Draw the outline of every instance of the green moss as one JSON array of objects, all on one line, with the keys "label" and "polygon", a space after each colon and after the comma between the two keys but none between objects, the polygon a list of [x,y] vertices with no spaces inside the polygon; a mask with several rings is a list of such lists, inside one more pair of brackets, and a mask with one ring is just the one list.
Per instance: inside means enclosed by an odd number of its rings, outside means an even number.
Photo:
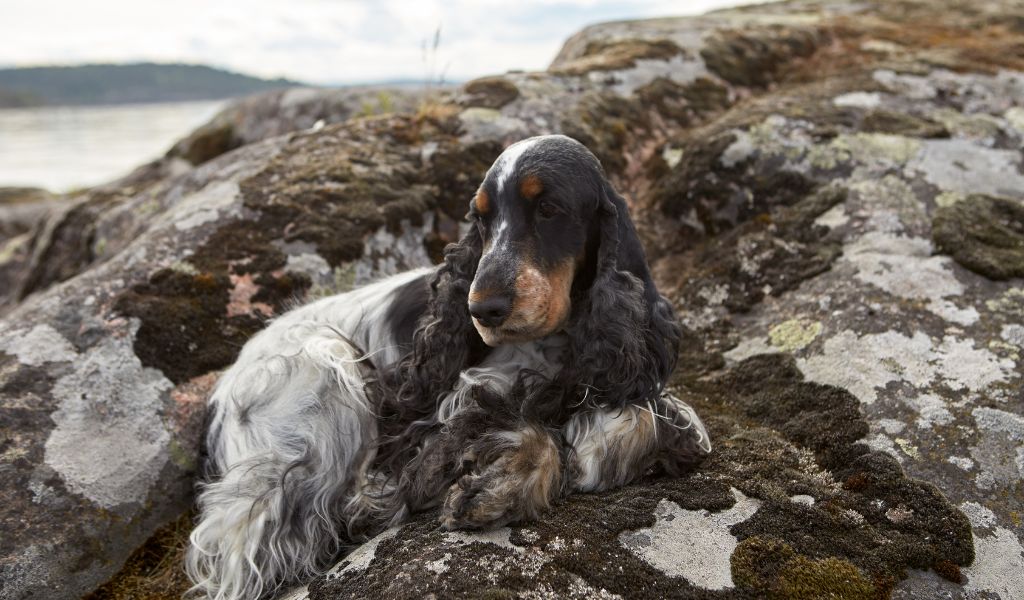
[{"label": "green moss", "polygon": [[798,554],[786,543],[778,539],[755,536],[745,540],[738,545],[731,558],[731,567],[734,581],[740,588],[749,588],[768,598],[780,600],[816,600],[822,598],[838,600],[860,600],[879,596],[876,588],[860,569],[848,561],[833,557],[815,560]]},{"label": "green moss", "polygon": [[597,157],[608,172],[612,174],[622,173],[626,166],[626,157],[632,140],[642,138],[650,127],[649,116],[639,104],[612,92],[591,92],[584,95],[577,104],[573,112],[563,119],[562,128],[565,134],[578,140],[589,148]]},{"label": "green moss", "polygon": [[0,265],[7,263],[24,250],[26,250],[30,241],[30,234],[22,234],[4,241],[2,247],[0,247]]},{"label": "green moss", "polygon": [[727,87],[708,77],[699,77],[685,87],[682,93],[691,109],[700,116],[707,116],[722,111],[733,104]]},{"label": "green moss", "polygon": [[813,600],[828,598],[835,600],[859,600],[875,597],[877,593],[873,585],[858,568],[847,561],[831,557],[820,560],[813,560],[803,557],[796,557],[784,565],[779,574],[777,584],[770,597],[789,600]]},{"label": "green moss", "polygon": [[32,187],[0,186],[0,206],[17,205],[22,204],[27,205],[56,199],[57,198],[44,189]]},{"label": "green moss", "polygon": [[809,322],[799,319],[791,319],[773,326],[769,331],[769,336],[772,345],[785,352],[792,352],[803,348],[810,344],[821,332],[823,325],[819,322]]},{"label": "green moss", "polygon": [[966,195],[955,191],[943,191],[936,195],[935,200],[936,205],[940,207],[948,207],[966,198]]},{"label": "green moss", "polygon": [[917,151],[920,145],[918,140],[898,135],[875,133],[856,133],[854,134],[841,134],[827,144],[813,146],[809,152],[809,162],[818,169],[829,170],[853,161],[861,163],[871,163],[881,159],[899,165],[906,163]]},{"label": "green moss", "polygon": [[961,201],[948,206],[940,206],[935,213],[932,230],[933,241],[938,251],[950,255],[961,265],[990,279],[1001,280],[1024,276],[1024,205],[1020,201],[979,195],[972,195]]},{"label": "green moss", "polygon": [[196,471],[197,462],[193,452],[182,447],[181,443],[173,437],[170,441],[168,448],[172,462],[184,471],[192,473]]},{"label": "green moss", "polygon": [[782,566],[797,556],[789,545],[778,539],[753,536],[739,543],[730,558],[731,571],[733,579],[737,586],[765,592],[769,589]]}]

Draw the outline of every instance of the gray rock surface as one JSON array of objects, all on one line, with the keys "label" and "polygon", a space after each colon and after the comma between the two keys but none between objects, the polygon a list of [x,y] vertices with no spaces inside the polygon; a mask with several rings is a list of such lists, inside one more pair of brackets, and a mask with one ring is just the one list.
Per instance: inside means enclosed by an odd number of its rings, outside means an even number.
[{"label": "gray rock surface", "polygon": [[[678,480],[651,477],[620,491],[567,498],[542,521],[479,534],[440,532],[431,513],[369,541],[294,597],[822,597],[1021,597],[1024,496],[1024,283],[1023,156],[1024,141],[1024,9],[1010,1],[785,2],[685,19],[660,19],[593,26],[571,38],[548,72],[487,77],[417,106],[415,113],[362,117],[310,129],[302,109],[283,118],[302,130],[285,134],[255,101],[222,118],[253,134],[234,150],[196,159],[216,123],[122,181],[88,191],[25,241],[35,258],[0,326],[0,583],[0,598],[76,597],[108,580],[156,529],[178,518],[190,504],[205,395],[245,339],[292,301],[345,289],[378,275],[430,262],[458,232],[458,221],[484,170],[505,145],[527,135],[560,132],[579,138],[600,156],[616,186],[628,196],[661,287],[676,304],[688,333],[674,390],[706,417],[717,450],[699,470]],[[268,101],[283,116],[287,101]]]}]

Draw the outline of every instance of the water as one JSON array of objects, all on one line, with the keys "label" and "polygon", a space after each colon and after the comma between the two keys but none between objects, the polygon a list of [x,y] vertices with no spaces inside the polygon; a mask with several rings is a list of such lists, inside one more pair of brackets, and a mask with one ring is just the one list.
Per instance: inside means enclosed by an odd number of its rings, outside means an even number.
[{"label": "water", "polygon": [[209,119],[224,105],[225,101],[192,102],[78,107],[52,107],[0,110],[0,186],[33,186],[61,192],[106,182],[125,174],[135,167],[162,155],[178,140]]}]

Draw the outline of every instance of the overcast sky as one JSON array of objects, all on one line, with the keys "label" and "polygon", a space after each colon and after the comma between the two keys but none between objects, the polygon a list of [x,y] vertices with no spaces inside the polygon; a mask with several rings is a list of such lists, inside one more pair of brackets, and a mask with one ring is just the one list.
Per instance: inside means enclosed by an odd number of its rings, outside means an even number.
[{"label": "overcast sky", "polygon": [[424,79],[431,73],[421,48],[441,26],[440,50],[435,54],[436,72],[445,69],[449,80],[459,80],[516,69],[536,70],[545,68],[567,37],[589,23],[618,19],[701,13],[711,9],[747,3],[740,0],[643,0],[632,2],[596,0],[472,0],[354,1],[340,0],[0,0],[0,66],[146,61],[203,63],[266,77],[284,77],[322,84],[373,82],[406,78]]}]

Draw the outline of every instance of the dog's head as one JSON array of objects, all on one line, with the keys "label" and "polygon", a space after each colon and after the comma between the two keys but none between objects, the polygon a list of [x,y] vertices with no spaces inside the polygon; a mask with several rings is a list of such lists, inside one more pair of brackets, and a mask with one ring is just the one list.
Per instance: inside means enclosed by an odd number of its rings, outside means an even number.
[{"label": "dog's head", "polygon": [[406,395],[432,399],[455,381],[483,344],[490,346],[526,342],[564,330],[569,340],[568,353],[555,384],[564,402],[583,395],[602,404],[647,401],[659,395],[676,362],[680,332],[670,304],[657,292],[625,201],[610,185],[597,158],[580,143],[563,135],[533,137],[510,146],[494,163],[469,206],[472,225],[460,242],[446,248],[445,261],[431,282],[432,300],[415,336],[413,352],[405,363]]},{"label": "dog's head", "polygon": [[567,136],[553,135],[528,138],[507,148],[491,167],[470,205],[469,217],[473,221],[481,249],[467,304],[476,330],[489,346],[542,338],[562,328],[568,322],[574,303],[602,268],[624,268],[648,284],[650,279],[642,250],[634,232],[624,200],[611,187],[597,158],[585,146]]},{"label": "dog's head", "polygon": [[588,241],[593,241],[596,234],[595,219],[606,199],[606,182],[599,162],[583,145],[565,136],[543,136],[522,140],[505,150],[490,169],[470,205],[469,216],[477,230],[482,250],[468,298],[468,306],[474,325],[485,343],[491,346],[540,338],[559,330],[568,320],[572,304],[571,292],[577,273],[587,259]]}]

